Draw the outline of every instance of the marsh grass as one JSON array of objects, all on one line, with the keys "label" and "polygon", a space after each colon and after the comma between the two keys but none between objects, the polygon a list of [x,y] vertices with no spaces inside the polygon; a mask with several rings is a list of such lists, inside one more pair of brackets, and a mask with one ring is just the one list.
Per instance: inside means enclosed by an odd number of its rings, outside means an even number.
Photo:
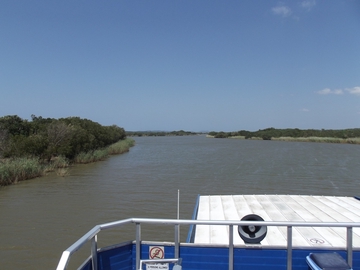
[{"label": "marsh grass", "polygon": [[282,141],[287,141],[306,142],[314,142],[333,143],[339,143],[356,144],[360,144],[360,138],[347,138],[347,139],[328,137],[280,137],[278,138],[271,138],[271,140]]},{"label": "marsh grass", "polygon": [[69,169],[67,168],[58,168],[56,171],[56,173],[58,176],[65,177],[69,175]]},{"label": "marsh grass", "polygon": [[59,168],[66,168],[70,166],[70,163],[68,159],[67,159],[63,156],[59,156],[54,158],[49,162],[51,163],[46,164],[45,168],[46,172],[49,172],[54,171]]},{"label": "marsh grass", "polygon": [[90,163],[98,161],[104,160],[109,156],[107,151],[106,149],[102,149],[100,150],[91,151],[87,152],[83,152],[79,154],[75,157],[74,162],[77,163],[83,164]]},{"label": "marsh grass", "polygon": [[55,168],[65,168],[69,167],[70,162],[69,161],[68,159],[63,156],[59,156],[57,157],[53,160],[53,164]]},{"label": "marsh grass", "polygon": [[135,141],[132,139],[128,138],[124,140],[123,140],[111,145],[108,147],[104,149],[94,150],[96,151],[83,152],[77,155],[74,160],[75,163],[85,164],[104,160],[110,156],[110,155],[121,154],[129,151],[130,147],[134,146]]},{"label": "marsh grass", "polygon": [[[43,163],[37,158],[21,158],[0,160],[0,186],[10,185],[21,181],[45,175],[48,172],[55,171],[57,175],[65,177],[69,175],[68,167],[70,166],[70,161],[63,156],[54,157],[50,162]],[[120,154],[128,151],[135,143],[134,139],[127,138],[105,148],[84,153],[81,153],[75,157],[74,162],[77,163],[89,163],[104,160],[111,155]]]},{"label": "marsh grass", "polygon": [[135,142],[133,139],[129,138],[123,140],[109,146],[108,149],[108,154],[110,155],[121,154],[129,151],[129,150],[133,145],[134,147]]},{"label": "marsh grass", "polygon": [[346,139],[346,142],[350,144],[360,144],[360,138],[350,138]]},{"label": "marsh grass", "polygon": [[263,138],[261,137],[252,137],[248,138],[248,140],[263,140]]},{"label": "marsh grass", "polygon": [[37,177],[44,175],[46,171],[44,167],[39,161],[39,159],[35,158],[18,158],[16,159],[4,160],[0,162],[0,185],[9,185],[21,181]]},{"label": "marsh grass", "polygon": [[245,139],[245,136],[232,136],[228,138],[239,139]]}]

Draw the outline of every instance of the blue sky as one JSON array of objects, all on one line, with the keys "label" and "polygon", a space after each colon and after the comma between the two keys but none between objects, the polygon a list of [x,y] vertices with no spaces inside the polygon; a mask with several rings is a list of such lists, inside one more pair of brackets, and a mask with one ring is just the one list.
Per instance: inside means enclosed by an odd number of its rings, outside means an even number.
[{"label": "blue sky", "polygon": [[166,0],[52,1],[2,0],[0,7],[0,116],[17,115],[24,119],[30,119],[31,115],[54,118],[77,116],[98,122],[103,125],[115,124],[131,131],[148,130],[235,131],[244,129],[253,131],[266,128],[337,129],[360,127],[360,0],[287,0],[283,1],[263,0]]}]

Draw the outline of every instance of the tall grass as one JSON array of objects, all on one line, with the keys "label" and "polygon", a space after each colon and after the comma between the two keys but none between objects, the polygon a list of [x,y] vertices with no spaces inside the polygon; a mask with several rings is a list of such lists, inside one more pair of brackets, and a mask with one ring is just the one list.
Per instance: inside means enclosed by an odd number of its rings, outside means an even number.
[{"label": "tall grass", "polygon": [[[21,181],[41,176],[51,171],[56,171],[57,175],[62,176],[66,176],[69,174],[68,169],[70,162],[64,156],[58,156],[49,163],[44,164],[37,158],[21,158],[0,160],[0,186],[10,185]],[[75,163],[90,163],[106,159],[110,155],[120,154],[129,151],[130,147],[134,146],[135,142],[132,138],[127,138],[116,143],[104,149],[95,150],[77,155],[74,160]]]},{"label": "tall grass", "polygon": [[360,144],[360,138],[350,138],[346,139],[346,142],[350,144]]},{"label": "tall grass", "polygon": [[103,150],[98,150],[86,152],[82,152],[77,155],[74,160],[75,163],[82,163],[80,164],[90,163],[98,161],[105,160],[109,155],[107,149],[101,149]]},{"label": "tall grass", "polygon": [[18,159],[4,160],[0,162],[0,185],[9,185],[20,181],[29,179],[44,175],[45,171],[44,167],[39,161],[39,159],[35,158],[16,158]]},{"label": "tall grass", "polygon": [[248,140],[263,140],[263,138],[261,137],[252,137],[248,138]]},{"label": "tall grass", "polygon": [[130,147],[134,146],[135,141],[131,138],[127,138],[109,146],[109,147],[102,149],[87,152],[83,152],[77,155],[74,160],[75,163],[85,164],[86,163],[90,163],[98,161],[104,160],[109,157],[109,155],[121,154],[129,151]]},{"label": "tall grass", "polygon": [[228,138],[239,139],[245,139],[245,136],[232,136]]},{"label": "tall grass", "polygon": [[282,141],[288,141],[307,142],[315,142],[334,143],[341,143],[356,144],[360,144],[360,138],[347,138],[347,139],[328,137],[280,137],[278,138],[271,138],[271,140]]},{"label": "tall grass", "polygon": [[69,171],[68,168],[59,168],[56,170],[56,174],[59,176],[60,176],[64,177],[69,175]]},{"label": "tall grass", "polygon": [[63,156],[59,156],[52,159],[51,162],[46,164],[45,167],[46,172],[49,172],[54,171],[59,168],[66,168],[70,166],[70,163],[68,159],[67,159]]},{"label": "tall grass", "polygon": [[54,171],[55,171],[58,176],[60,176],[64,177],[69,175],[69,170],[70,162],[66,157],[62,156],[58,156],[58,157],[53,158],[50,163],[46,164],[45,168],[47,172]]},{"label": "tall grass", "polygon": [[134,140],[130,138],[126,138],[125,140],[122,140],[116,143],[111,145],[108,147],[108,151],[109,155],[121,154],[129,151],[129,150],[133,145],[134,147],[135,142]]}]

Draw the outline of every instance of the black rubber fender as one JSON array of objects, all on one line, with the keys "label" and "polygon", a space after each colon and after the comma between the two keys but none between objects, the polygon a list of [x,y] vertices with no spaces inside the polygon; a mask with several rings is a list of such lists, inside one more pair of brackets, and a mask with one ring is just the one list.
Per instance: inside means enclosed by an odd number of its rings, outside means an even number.
[{"label": "black rubber fender", "polygon": [[[260,244],[261,241],[266,237],[267,231],[267,226],[255,226],[251,225],[249,226],[238,226],[238,231],[239,235],[243,240],[245,243],[252,244]],[[264,219],[258,215],[254,214],[250,214],[245,216],[240,220],[243,221],[264,221]]]}]

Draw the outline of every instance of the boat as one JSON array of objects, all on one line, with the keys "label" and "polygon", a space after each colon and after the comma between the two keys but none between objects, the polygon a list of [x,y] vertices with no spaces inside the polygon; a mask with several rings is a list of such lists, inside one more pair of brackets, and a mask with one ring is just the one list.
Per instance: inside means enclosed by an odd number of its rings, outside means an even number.
[{"label": "boat", "polygon": [[[135,270],[146,269],[180,270],[199,269],[285,269],[289,270],[322,269],[360,269],[360,202],[358,197],[345,197],[302,195],[199,195],[196,201],[192,219],[182,219],[131,218],[97,225],[62,253],[57,270],[67,269],[69,261],[73,254],[87,243],[91,243],[90,256],[77,268],[83,270],[96,269],[100,270],[117,269]],[[133,224],[135,238],[112,246],[98,248],[97,243],[98,235],[101,231],[121,228],[129,224]],[[174,237],[168,241],[156,241],[149,239],[142,239],[141,229],[155,225],[168,228],[174,232]],[[180,227],[189,226],[186,241],[180,242]]]}]

